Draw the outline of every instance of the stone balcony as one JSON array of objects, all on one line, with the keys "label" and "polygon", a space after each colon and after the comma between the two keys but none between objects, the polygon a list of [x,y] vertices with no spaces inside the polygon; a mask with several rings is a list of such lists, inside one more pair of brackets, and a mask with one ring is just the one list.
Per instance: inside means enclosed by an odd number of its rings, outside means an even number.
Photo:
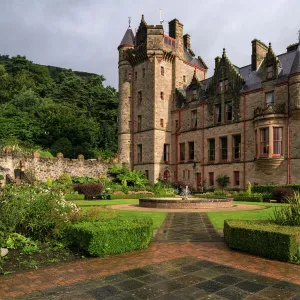
[{"label": "stone balcony", "polygon": [[269,115],[284,115],[285,113],[285,104],[283,103],[281,104],[271,104],[266,107],[258,107],[254,109],[254,119],[258,117],[263,117]]}]

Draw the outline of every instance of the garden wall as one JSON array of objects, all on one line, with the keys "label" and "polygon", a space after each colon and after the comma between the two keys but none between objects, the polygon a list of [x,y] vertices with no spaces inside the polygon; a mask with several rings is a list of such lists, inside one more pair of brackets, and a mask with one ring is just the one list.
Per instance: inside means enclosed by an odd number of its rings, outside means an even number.
[{"label": "garden wall", "polygon": [[17,169],[21,169],[34,175],[36,179],[45,181],[50,177],[53,179],[57,179],[62,173],[66,173],[72,176],[83,176],[96,178],[100,176],[107,176],[108,168],[112,165],[103,161],[100,157],[97,159],[85,160],[83,155],[79,155],[77,159],[70,159],[64,158],[60,152],[55,158],[44,158],[40,157],[39,153],[37,151],[32,155],[18,155],[11,153],[0,154],[0,174],[4,175],[9,174],[15,179],[14,170]]}]

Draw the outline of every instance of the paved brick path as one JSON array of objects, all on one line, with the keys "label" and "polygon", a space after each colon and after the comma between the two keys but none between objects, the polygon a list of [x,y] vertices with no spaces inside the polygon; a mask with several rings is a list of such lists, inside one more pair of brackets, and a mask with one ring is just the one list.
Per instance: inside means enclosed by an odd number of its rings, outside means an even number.
[{"label": "paved brick path", "polygon": [[222,242],[157,242],[153,241],[148,249],[104,258],[96,258],[88,259],[75,263],[66,264],[53,268],[47,268],[34,271],[0,277],[0,299],[8,299],[19,295],[18,299],[147,299],[149,295],[155,299],[270,299],[299,299],[300,271],[300,266],[260,258],[231,250]]},{"label": "paved brick path", "polygon": [[223,241],[223,240],[218,233],[214,228],[208,217],[206,213],[169,213],[166,218],[160,229],[156,234],[155,241],[169,241],[180,242],[178,241],[187,242],[193,242],[216,241]]}]

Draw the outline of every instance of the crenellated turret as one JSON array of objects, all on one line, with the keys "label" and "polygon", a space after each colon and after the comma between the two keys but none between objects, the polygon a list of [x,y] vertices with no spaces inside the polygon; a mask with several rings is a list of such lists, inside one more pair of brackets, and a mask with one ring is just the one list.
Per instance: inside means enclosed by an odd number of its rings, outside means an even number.
[{"label": "crenellated turret", "polygon": [[128,51],[134,47],[134,36],[131,28],[129,27],[126,32],[118,48],[119,52],[119,95],[118,118],[118,125],[119,161],[124,164],[130,165],[131,161],[130,152],[131,154],[131,94],[132,71],[132,67],[128,60]]}]

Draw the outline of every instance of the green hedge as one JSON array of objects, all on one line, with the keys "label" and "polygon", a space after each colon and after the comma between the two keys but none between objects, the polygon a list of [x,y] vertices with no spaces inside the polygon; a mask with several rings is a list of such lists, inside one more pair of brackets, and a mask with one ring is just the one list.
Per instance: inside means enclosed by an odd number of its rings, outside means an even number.
[{"label": "green hedge", "polygon": [[252,189],[253,192],[262,193],[271,193],[274,188],[281,187],[289,187],[296,191],[299,191],[300,189],[300,184],[295,184],[277,185],[273,185],[269,184],[271,185],[254,185]]},{"label": "green hedge", "polygon": [[[154,195],[148,194],[121,194],[115,195],[111,194],[111,200],[120,199],[132,199],[147,198],[151,198],[156,197],[154,198],[163,197],[163,196]],[[168,197],[174,197],[174,195],[169,195],[171,196],[165,196]]]},{"label": "green hedge", "polygon": [[65,194],[65,200],[84,200],[85,198],[86,197],[82,194]]},{"label": "green hedge", "polygon": [[242,195],[234,195],[233,197],[234,201],[238,201],[253,202],[263,202],[263,199],[262,195],[248,195],[250,196]]},{"label": "green hedge", "polygon": [[216,195],[212,193],[208,193],[210,194],[194,194],[195,197],[200,198],[206,198],[217,199],[221,199],[230,198],[232,197],[228,197],[224,195]]},{"label": "green hedge", "polygon": [[101,256],[101,257],[113,254],[117,254],[146,248],[150,242],[153,235],[153,221],[151,218],[139,219],[128,219],[119,217],[103,221],[95,222],[84,222],[73,225],[67,228],[66,236],[71,245],[74,245],[87,252],[92,256]]},{"label": "green hedge", "polygon": [[298,247],[300,247],[300,227],[280,226],[268,221],[232,220],[225,220],[224,225],[224,238],[227,245],[231,248],[239,250],[264,257],[284,261],[293,261],[294,258],[297,252]]}]

